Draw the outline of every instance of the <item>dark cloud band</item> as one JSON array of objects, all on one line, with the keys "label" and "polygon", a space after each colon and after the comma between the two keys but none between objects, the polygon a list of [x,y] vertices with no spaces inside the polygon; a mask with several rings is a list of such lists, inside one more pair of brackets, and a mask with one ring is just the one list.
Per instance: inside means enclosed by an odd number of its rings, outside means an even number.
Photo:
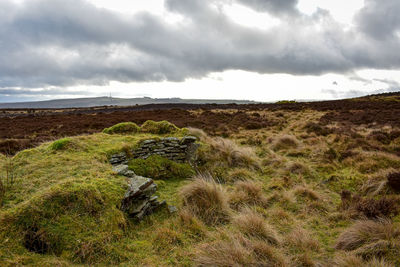
[{"label": "dark cloud band", "polygon": [[230,4],[225,0],[165,0],[165,6],[169,11],[178,13],[186,19],[181,23],[169,24],[160,17],[144,12],[130,16],[98,8],[83,0],[27,0],[21,6],[6,0],[0,2],[0,88],[13,87],[31,88],[52,86],[93,85],[104,85],[114,80],[123,82],[171,81],[182,81],[188,78],[201,78],[212,72],[221,72],[227,70],[243,70],[261,73],[288,73],[296,75],[310,74],[317,75],[330,72],[339,73],[350,73],[361,68],[386,69],[400,69],[400,38],[398,34],[400,27],[398,17],[390,17],[389,23],[378,17],[384,14],[399,14],[400,5],[398,0],[367,0],[366,5],[356,16],[357,25],[349,30],[345,30],[323,9],[311,16],[302,15],[296,8],[297,0],[238,0],[238,2],[257,10],[279,16],[283,14],[280,25],[264,30],[246,27],[236,23],[214,5]]}]

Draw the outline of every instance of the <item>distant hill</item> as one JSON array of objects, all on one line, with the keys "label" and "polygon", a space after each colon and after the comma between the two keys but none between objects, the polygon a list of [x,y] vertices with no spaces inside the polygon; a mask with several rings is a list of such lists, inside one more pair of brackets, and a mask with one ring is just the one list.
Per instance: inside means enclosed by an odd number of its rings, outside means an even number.
[{"label": "distant hill", "polygon": [[66,99],[50,100],[44,101],[28,102],[6,103],[0,103],[0,109],[37,108],[43,109],[46,108],[79,108],[101,106],[130,106],[135,105],[158,104],[179,104],[183,103],[188,104],[228,104],[232,103],[241,104],[246,104],[257,103],[253,101],[241,100],[217,100],[195,99],[167,98],[151,98],[147,97],[137,98],[121,98],[99,97],[89,98]]}]

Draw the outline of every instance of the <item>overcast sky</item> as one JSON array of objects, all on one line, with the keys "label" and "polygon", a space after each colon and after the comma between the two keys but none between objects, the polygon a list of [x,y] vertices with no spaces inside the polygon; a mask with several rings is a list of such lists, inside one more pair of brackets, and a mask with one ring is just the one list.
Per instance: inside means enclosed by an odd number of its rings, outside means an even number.
[{"label": "overcast sky", "polygon": [[0,102],[111,95],[115,97],[164,97],[232,99],[245,99],[263,101],[272,101],[284,99],[333,99],[400,90],[400,0],[163,0],[0,0]]}]

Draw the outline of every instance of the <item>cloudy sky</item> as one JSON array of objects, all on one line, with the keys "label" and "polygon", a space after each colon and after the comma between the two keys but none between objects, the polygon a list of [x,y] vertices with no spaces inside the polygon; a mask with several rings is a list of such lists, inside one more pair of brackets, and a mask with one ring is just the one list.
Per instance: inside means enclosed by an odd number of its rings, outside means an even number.
[{"label": "cloudy sky", "polygon": [[246,99],[262,101],[272,101],[284,99],[333,99],[400,90],[400,0],[147,0],[143,1],[115,0],[0,0],[0,102],[111,95],[117,97],[178,97],[185,98]]}]

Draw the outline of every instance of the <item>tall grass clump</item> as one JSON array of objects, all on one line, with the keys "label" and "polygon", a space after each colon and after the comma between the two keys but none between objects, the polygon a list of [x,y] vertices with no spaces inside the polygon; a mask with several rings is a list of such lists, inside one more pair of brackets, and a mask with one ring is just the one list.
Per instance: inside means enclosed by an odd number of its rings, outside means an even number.
[{"label": "tall grass clump", "polygon": [[282,135],[284,136],[280,136],[275,139],[272,145],[272,149],[275,151],[284,150],[293,148],[297,148],[299,146],[299,142],[295,136],[289,135]]},{"label": "tall grass clump", "polygon": [[226,233],[216,237],[216,241],[200,245],[196,253],[195,262],[200,266],[215,266],[219,267],[242,266],[289,266],[286,259],[280,252],[280,251],[267,243],[259,240],[250,240],[239,234],[226,234]]},{"label": "tall grass clump", "polygon": [[400,232],[399,225],[391,222],[390,220],[384,219],[378,220],[363,220],[359,221],[347,229],[338,237],[335,248],[348,251],[354,251],[358,255],[367,258],[371,258],[375,256],[381,257],[382,256],[395,253],[396,255],[399,250]]},{"label": "tall grass clump", "polygon": [[242,212],[233,218],[233,224],[239,229],[241,233],[245,234],[248,238],[256,238],[267,242],[272,245],[280,245],[280,240],[278,236],[276,231],[267,223],[263,217],[250,209],[246,209],[246,210]]},{"label": "tall grass clump", "polygon": [[336,256],[334,260],[334,266],[337,267],[357,267],[361,266],[368,267],[395,267],[395,265],[390,262],[386,261],[385,259],[379,258],[374,257],[367,261],[365,261],[360,257],[351,253],[347,253]]},{"label": "tall grass clump", "polygon": [[243,167],[253,169],[259,168],[259,162],[257,157],[253,149],[249,147],[243,147],[239,146],[231,140],[223,138],[217,137],[218,138],[207,139],[207,143],[210,147],[210,149],[205,156],[209,159],[205,159],[212,162],[218,162],[225,161],[229,167]]},{"label": "tall grass clump", "polygon": [[229,201],[233,207],[237,208],[242,207],[248,205],[256,205],[264,207],[268,204],[268,201],[264,194],[263,189],[261,184],[253,181],[237,181],[234,185],[234,191],[231,193]]},{"label": "tall grass clump", "polygon": [[230,211],[227,198],[227,194],[223,188],[219,185],[210,177],[199,175],[192,180],[192,182],[186,185],[180,190],[180,194],[183,200],[183,204],[185,208],[208,225],[214,225],[226,222],[230,219]]},{"label": "tall grass clump", "polygon": [[140,127],[136,124],[132,122],[122,122],[124,123],[119,123],[115,125],[108,128],[103,129],[103,133],[110,134],[132,134],[140,132]]}]

